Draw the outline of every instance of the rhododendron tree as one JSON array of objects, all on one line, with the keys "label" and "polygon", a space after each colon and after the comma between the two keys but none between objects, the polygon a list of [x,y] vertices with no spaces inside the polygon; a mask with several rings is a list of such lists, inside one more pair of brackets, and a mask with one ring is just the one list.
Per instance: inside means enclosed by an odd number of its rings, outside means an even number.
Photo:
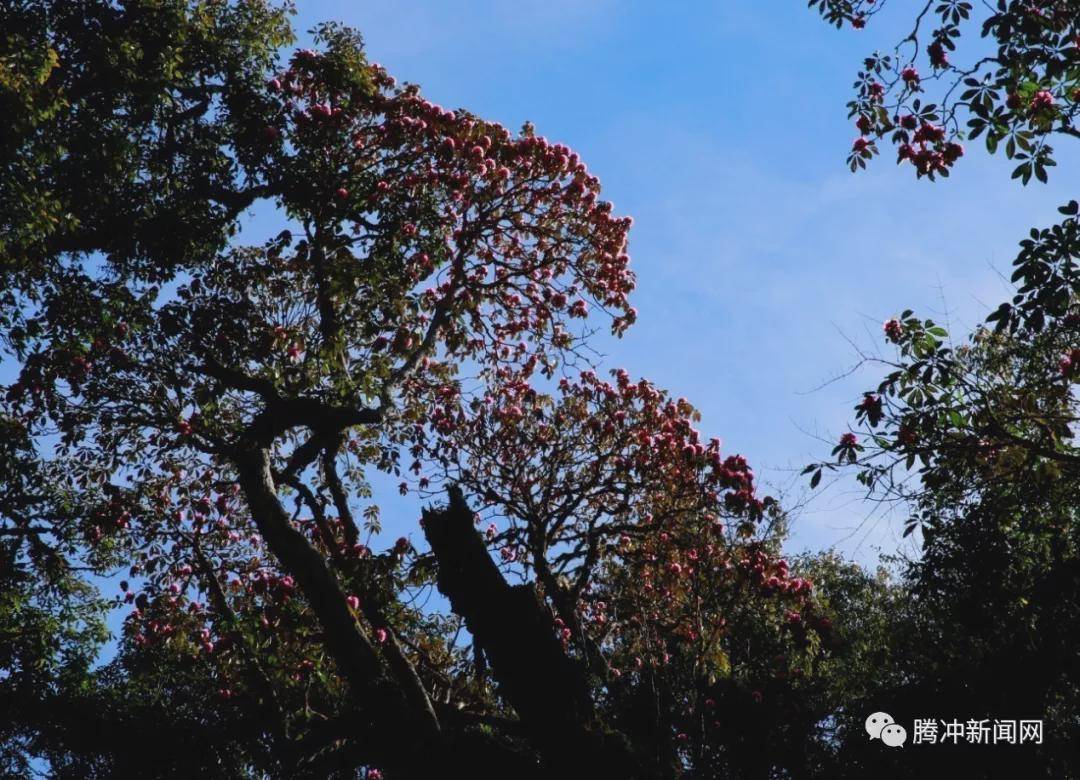
[{"label": "rhododendron tree", "polygon": [[[863,167],[878,151],[877,142],[886,139],[896,147],[898,163],[910,163],[918,177],[945,176],[964,153],[963,142],[981,138],[990,154],[1002,149],[1007,158],[1018,161],[1012,175],[1027,184],[1033,178],[1046,182],[1048,168],[1056,165],[1051,142],[1055,136],[1080,137],[1076,122],[1080,107],[1080,17],[1074,3],[1064,0],[1003,0],[983,4],[962,0],[936,0],[916,4],[916,18],[909,34],[890,51],[876,52],[866,58],[855,83],[856,96],[847,107],[859,133],[848,159],[852,171]],[[872,28],[873,17],[900,4],[884,0],[812,0],[809,4],[837,27]],[[976,29],[989,46],[969,41]]]},{"label": "rhododendron tree", "polygon": [[[437,445],[447,475],[484,501],[477,519],[508,571],[534,577],[538,590],[551,601],[559,641],[610,694],[602,704],[614,722],[646,716],[654,723],[655,759],[660,765],[710,767],[722,743],[738,732],[730,723],[719,726],[716,700],[728,704],[733,695],[747,702],[794,669],[808,669],[816,654],[818,633],[827,625],[814,610],[812,581],[796,576],[777,552],[784,518],[773,500],[755,495],[753,474],[741,456],[722,456],[719,439],[704,440],[694,424],[699,415],[685,399],[673,399],[646,380],[632,381],[627,371],[618,369],[607,382],[590,370],[573,380],[564,377],[549,395],[520,382],[472,401]],[[749,655],[743,650],[749,621],[764,634]],[[447,430],[445,410],[435,409],[435,428]],[[642,685],[659,694],[650,704],[641,699]]]},{"label": "rhododendron tree", "polygon": [[[587,338],[600,327],[621,336],[634,321],[627,218],[617,214],[578,155],[525,126],[519,132],[431,102],[366,59],[358,34],[331,24],[314,31],[315,48],[279,54],[291,38],[283,11],[259,0],[215,3],[167,2],[27,3],[5,11],[2,96],[16,120],[4,143],[14,162],[3,176],[0,317],[4,354],[16,376],[3,389],[2,421],[23,444],[11,462],[13,498],[0,505],[0,545],[29,590],[84,570],[110,577],[112,604],[125,615],[115,660],[73,685],[35,691],[0,680],[14,704],[19,751],[81,776],[137,775],[152,761],[166,774],[386,777],[698,776],[738,762],[741,712],[772,707],[825,656],[828,602],[778,554],[784,512],[758,491],[748,463],[697,431],[693,406],[621,371],[603,382],[591,362]],[[422,534],[384,541],[375,488],[389,475],[423,518]],[[267,241],[245,241],[244,216],[252,206],[279,220]],[[58,621],[76,620],[63,604],[42,607]],[[37,482],[49,488],[39,502],[22,497]],[[75,603],[87,616],[100,606],[88,595]],[[97,712],[79,737],[75,721]],[[5,607],[5,625],[24,613]]]}]

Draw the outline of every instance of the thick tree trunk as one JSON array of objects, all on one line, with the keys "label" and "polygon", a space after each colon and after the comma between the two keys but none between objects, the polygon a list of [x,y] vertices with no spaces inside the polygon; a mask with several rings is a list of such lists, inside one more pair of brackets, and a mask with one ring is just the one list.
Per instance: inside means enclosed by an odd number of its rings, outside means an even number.
[{"label": "thick tree trunk", "polygon": [[267,451],[259,449],[251,451],[237,463],[240,484],[247,499],[254,520],[267,544],[286,570],[295,578],[323,629],[327,648],[341,671],[366,722],[358,725],[365,733],[356,735],[364,746],[366,754],[376,756],[384,766],[398,766],[411,775],[416,767],[429,764],[428,758],[442,743],[439,724],[430,708],[411,707],[407,692],[392,678],[373,645],[360,629],[346,602],[346,596],[324,558],[291,523],[277,496]]},{"label": "thick tree trunk", "polygon": [[609,778],[633,779],[650,777],[621,734],[608,729],[597,719],[583,667],[564,652],[549,610],[540,601],[532,585],[509,585],[491,558],[473,522],[473,515],[458,489],[451,489],[449,506],[440,510],[427,510],[424,514],[424,531],[438,564],[438,589],[449,599],[453,611],[461,616],[488,659],[502,696],[514,707],[542,758],[544,770],[554,777]]}]

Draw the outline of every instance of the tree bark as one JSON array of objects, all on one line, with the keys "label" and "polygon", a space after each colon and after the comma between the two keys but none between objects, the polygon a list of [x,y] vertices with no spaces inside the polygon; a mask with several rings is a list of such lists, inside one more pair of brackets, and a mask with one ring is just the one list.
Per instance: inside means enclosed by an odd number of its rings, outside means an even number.
[{"label": "tree bark", "polygon": [[423,528],[438,564],[437,585],[485,653],[502,696],[514,707],[542,758],[543,768],[553,776],[591,778],[606,777],[632,779],[652,777],[622,735],[604,726],[596,714],[584,668],[562,650],[550,611],[539,599],[532,585],[509,585],[490,556],[473,522],[473,515],[458,488],[451,488],[449,505],[442,510],[425,510]]},{"label": "tree bark", "polygon": [[364,743],[371,746],[383,766],[397,766],[412,774],[411,767],[427,762],[427,756],[441,742],[439,724],[430,708],[413,708],[399,683],[391,678],[376,649],[360,629],[346,602],[346,596],[324,558],[291,523],[277,496],[268,453],[264,449],[251,450],[238,462],[239,482],[247,499],[254,520],[266,542],[286,571],[292,574],[323,628],[326,645],[338,666],[367,722]]}]

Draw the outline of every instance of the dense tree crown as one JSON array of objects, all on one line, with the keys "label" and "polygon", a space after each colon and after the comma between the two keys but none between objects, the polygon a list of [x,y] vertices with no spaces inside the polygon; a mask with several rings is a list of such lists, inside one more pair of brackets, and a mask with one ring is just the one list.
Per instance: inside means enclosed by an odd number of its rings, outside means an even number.
[{"label": "dense tree crown", "polygon": [[[1080,378],[1076,203],[1063,208],[1064,222],[1025,239],[1016,266],[1017,294],[962,346],[910,311],[885,323],[884,337],[898,348],[880,385],[864,395],[830,459],[807,467],[814,487],[828,474],[851,469],[876,498],[902,503],[923,540],[923,556],[871,574],[828,553],[785,560],[780,549],[789,520],[780,502],[763,494],[748,462],[703,431],[696,407],[646,379],[598,364],[591,339],[602,328],[622,337],[635,322],[629,219],[603,198],[599,180],[567,145],[434,104],[367,58],[358,33],[330,23],[313,30],[313,48],[295,50],[288,9],[263,0],[19,0],[0,7],[0,354],[12,377],[0,391],[0,774],[22,776],[44,767],[55,777],[718,778],[938,776],[1074,776],[1080,588],[1074,385]],[[942,0],[925,5],[898,51],[866,60],[851,109],[860,132],[850,163],[859,168],[888,137],[921,176],[945,175],[973,136],[1021,161],[1016,177],[1045,179],[1053,138],[1077,134],[1077,13],[1070,3],[1002,3],[984,9]],[[886,751],[866,739],[862,720],[885,702],[900,716],[1045,717],[1047,743],[1012,752]],[[389,482],[415,509],[413,533],[384,539],[377,487]],[[829,22],[863,27],[886,3],[814,1]],[[977,22],[990,46],[984,58],[957,66],[962,32]],[[248,238],[253,209],[274,225],[266,241]],[[123,627],[103,654],[110,615]]]}]

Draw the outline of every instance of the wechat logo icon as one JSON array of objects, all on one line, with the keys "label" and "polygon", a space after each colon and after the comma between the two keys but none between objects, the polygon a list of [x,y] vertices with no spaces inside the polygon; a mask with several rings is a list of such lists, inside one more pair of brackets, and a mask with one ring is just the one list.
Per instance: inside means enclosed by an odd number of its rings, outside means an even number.
[{"label": "wechat logo icon", "polygon": [[895,722],[890,714],[883,712],[876,712],[868,716],[865,722],[865,728],[871,740],[880,739],[887,747],[902,747],[907,738],[907,733],[905,728]]}]

